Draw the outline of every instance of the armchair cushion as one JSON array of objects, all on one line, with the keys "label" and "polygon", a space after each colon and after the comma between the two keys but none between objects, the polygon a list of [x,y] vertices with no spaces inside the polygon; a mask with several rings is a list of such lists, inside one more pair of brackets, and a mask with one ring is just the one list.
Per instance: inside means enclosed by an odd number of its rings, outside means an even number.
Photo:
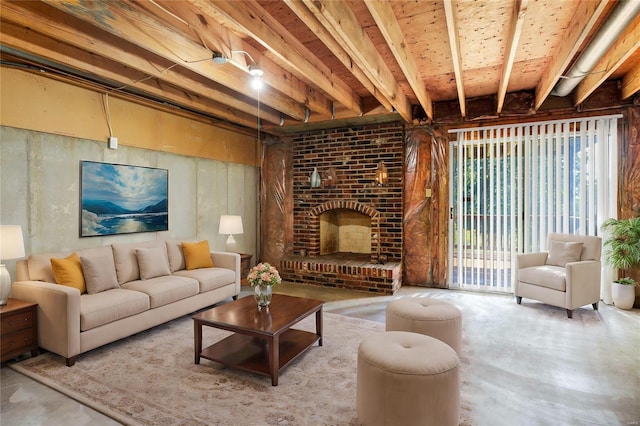
[{"label": "armchair cushion", "polygon": [[580,260],[581,254],[583,247],[583,243],[579,242],[564,242],[555,240],[551,240],[549,246],[549,252],[546,264],[565,268],[567,263],[578,261]]},{"label": "armchair cushion", "polygon": [[522,282],[548,288],[562,292],[566,291],[566,269],[562,267],[550,265],[546,265],[542,266],[538,266],[525,268],[518,270],[518,280]]}]

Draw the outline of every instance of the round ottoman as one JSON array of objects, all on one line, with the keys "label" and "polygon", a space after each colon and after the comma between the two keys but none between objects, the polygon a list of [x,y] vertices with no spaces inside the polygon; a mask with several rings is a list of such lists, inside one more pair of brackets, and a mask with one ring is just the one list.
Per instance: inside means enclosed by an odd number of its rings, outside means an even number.
[{"label": "round ottoman", "polygon": [[394,331],[373,334],[363,339],[359,346],[357,364],[357,414],[362,425],[432,425],[437,426],[458,425],[460,406],[459,373],[459,359],[455,351],[448,345],[432,337],[410,332]]},{"label": "round ottoman", "polygon": [[462,319],[460,310],[452,304],[437,299],[423,298],[413,298],[409,299],[400,299],[390,302],[386,310],[386,331],[408,331],[427,335],[438,339],[448,344],[458,353],[460,353],[462,336]]}]

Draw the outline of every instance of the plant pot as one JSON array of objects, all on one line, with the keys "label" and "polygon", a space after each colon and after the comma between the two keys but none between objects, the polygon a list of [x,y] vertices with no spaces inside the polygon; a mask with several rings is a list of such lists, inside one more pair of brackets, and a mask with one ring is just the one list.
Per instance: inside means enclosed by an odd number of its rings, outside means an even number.
[{"label": "plant pot", "polygon": [[621,284],[614,282],[612,284],[612,296],[614,304],[617,308],[627,310],[632,309],[635,299],[635,285],[631,285]]}]

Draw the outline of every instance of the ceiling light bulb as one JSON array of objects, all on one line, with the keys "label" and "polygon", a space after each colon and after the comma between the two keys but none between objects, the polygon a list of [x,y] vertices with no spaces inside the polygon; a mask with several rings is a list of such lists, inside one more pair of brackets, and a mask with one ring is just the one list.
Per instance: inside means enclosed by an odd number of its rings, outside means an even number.
[{"label": "ceiling light bulb", "polygon": [[215,51],[213,51],[212,54],[212,59],[214,63],[219,64],[223,64],[227,62],[229,60],[228,59],[223,53]]},{"label": "ceiling light bulb", "polygon": [[263,82],[261,78],[255,75],[251,82],[251,86],[254,90],[258,91],[262,88],[263,84]]},{"label": "ceiling light bulb", "polygon": [[250,74],[255,77],[259,77],[263,75],[264,74],[263,70],[258,67],[257,65],[253,64],[251,65],[249,65],[248,69]]}]

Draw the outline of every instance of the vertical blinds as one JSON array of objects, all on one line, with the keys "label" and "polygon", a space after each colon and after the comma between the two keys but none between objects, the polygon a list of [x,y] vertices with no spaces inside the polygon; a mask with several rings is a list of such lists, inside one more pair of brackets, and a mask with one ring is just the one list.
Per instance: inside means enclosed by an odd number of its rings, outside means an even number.
[{"label": "vertical blinds", "polygon": [[477,287],[502,291],[511,291],[515,254],[519,252],[532,252],[546,250],[548,233],[553,232],[598,235],[600,226],[608,217],[616,217],[617,205],[617,120],[620,115],[581,119],[561,120],[513,125],[451,130],[458,137],[451,144],[450,167],[452,174],[450,193],[451,218],[450,231],[450,274],[461,287]]}]

